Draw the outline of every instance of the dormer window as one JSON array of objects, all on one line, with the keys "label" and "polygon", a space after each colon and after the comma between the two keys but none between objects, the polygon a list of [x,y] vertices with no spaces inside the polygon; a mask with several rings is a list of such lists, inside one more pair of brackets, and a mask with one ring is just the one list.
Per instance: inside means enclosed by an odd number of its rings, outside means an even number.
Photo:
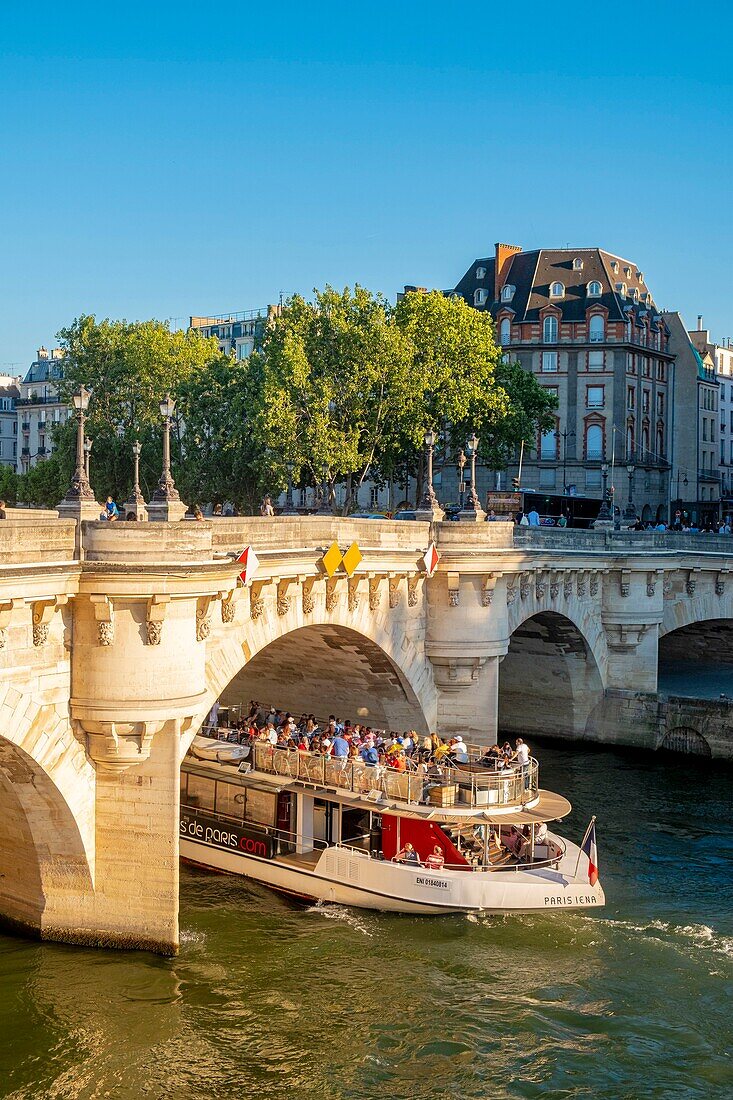
[{"label": "dormer window", "polygon": [[642,272],[638,270],[637,274],[637,278],[639,282],[639,283],[643,285],[644,281],[644,276]]},{"label": "dormer window", "polygon": [[639,291],[635,288],[630,288],[629,295],[634,302],[638,302],[639,298]]},{"label": "dormer window", "polygon": [[474,295],[474,305],[476,307],[485,305],[488,297],[488,292],[485,288],[480,288],[475,290]]},{"label": "dormer window", "polygon": [[501,300],[504,302],[510,302],[514,295],[516,289],[513,285],[506,284],[502,289],[501,296]]},{"label": "dormer window", "polygon": [[617,261],[612,261],[611,264],[611,268],[614,273],[617,274],[619,270],[619,265]]},{"label": "dormer window", "polygon": [[602,284],[598,281],[592,281],[588,284],[587,291],[587,297],[600,297],[602,294]]},{"label": "dormer window", "polygon": [[626,297],[627,293],[627,287],[626,283],[622,282],[616,282],[616,290],[622,297]]},{"label": "dormer window", "polygon": [[624,268],[624,274],[626,278],[630,278],[632,274],[632,269],[628,266]]},{"label": "dormer window", "polygon": [[583,271],[583,262],[582,258],[576,257],[573,261],[573,269],[576,271]]},{"label": "dormer window", "polygon": [[559,282],[553,282],[550,287],[550,297],[556,299],[563,298],[565,293],[565,289],[563,283]]},{"label": "dormer window", "polygon": [[476,270],[476,279],[481,280],[485,278],[486,274],[486,268],[482,266],[478,266]]}]

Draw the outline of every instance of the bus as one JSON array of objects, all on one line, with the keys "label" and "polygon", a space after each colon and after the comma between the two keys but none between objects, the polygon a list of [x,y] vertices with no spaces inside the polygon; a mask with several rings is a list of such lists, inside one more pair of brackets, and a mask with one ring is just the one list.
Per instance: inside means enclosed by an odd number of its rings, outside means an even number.
[{"label": "bus", "polygon": [[561,494],[550,494],[539,491],[519,489],[513,492],[488,492],[486,508],[487,513],[494,512],[503,518],[514,518],[521,513],[529,514],[533,509],[539,514],[541,526],[556,526],[561,515],[567,516],[567,527],[590,529],[598,515],[602,501],[598,498],[578,495],[573,493]]}]

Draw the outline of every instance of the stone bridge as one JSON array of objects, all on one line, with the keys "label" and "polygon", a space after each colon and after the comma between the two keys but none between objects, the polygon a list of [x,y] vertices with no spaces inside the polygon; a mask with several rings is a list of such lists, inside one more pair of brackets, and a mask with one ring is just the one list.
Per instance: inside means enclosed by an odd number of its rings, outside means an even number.
[{"label": "stone bridge", "polygon": [[[514,730],[658,746],[664,736],[679,748],[684,735],[638,708],[656,705],[658,651],[668,634],[685,653],[687,636],[694,651],[719,651],[733,615],[733,580],[726,540],[515,530],[510,524],[429,524],[333,518],[223,519],[208,523],[105,524],[25,516],[0,523],[0,802],[4,827],[0,836],[0,912],[6,923],[49,939],[175,952],[178,941],[178,830],[180,761],[213,702],[271,702],[293,711],[335,712],[382,728],[459,731],[483,742]],[[255,549],[260,568],[242,585],[236,557],[246,545]],[[705,743],[714,755],[731,755],[724,731]],[[423,557],[433,541],[441,558],[428,578]]]}]

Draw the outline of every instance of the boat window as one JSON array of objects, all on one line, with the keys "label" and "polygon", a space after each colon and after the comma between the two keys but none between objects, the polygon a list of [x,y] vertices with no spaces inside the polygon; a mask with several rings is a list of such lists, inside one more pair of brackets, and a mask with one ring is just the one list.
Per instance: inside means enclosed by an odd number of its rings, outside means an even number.
[{"label": "boat window", "polygon": [[233,817],[241,821],[244,817],[245,805],[245,791],[243,787],[225,782],[218,781],[216,785],[216,812]]},{"label": "boat window", "polygon": [[187,800],[187,773],[181,769],[180,774],[180,798],[181,804],[185,804]]},{"label": "boat window", "polygon": [[245,812],[245,821],[269,825],[275,825],[276,803],[276,793],[249,788],[247,792]]},{"label": "boat window", "polygon": [[187,804],[202,809],[214,811],[215,797],[215,780],[189,773],[188,779]]}]

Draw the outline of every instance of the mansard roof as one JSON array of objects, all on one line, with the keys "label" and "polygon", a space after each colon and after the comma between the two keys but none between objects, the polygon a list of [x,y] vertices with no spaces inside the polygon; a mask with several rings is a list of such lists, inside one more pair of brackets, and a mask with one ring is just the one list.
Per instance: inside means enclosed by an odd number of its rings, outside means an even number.
[{"label": "mansard roof", "polygon": [[[557,307],[564,321],[583,321],[589,307],[599,304],[607,311],[609,320],[623,320],[631,313],[638,324],[645,315],[653,327],[659,314],[637,265],[599,248],[545,249],[517,252],[509,258],[500,279],[501,286],[508,284],[516,288],[510,303],[517,322],[538,321],[542,310],[549,305]],[[455,291],[473,305],[475,289],[483,288],[489,291],[486,303],[481,307],[496,316],[502,308],[501,294],[495,294],[496,257],[477,258],[456,286]],[[551,285],[556,282],[564,284],[563,298],[549,296]],[[588,283],[601,282],[601,296],[588,297]],[[484,279],[476,279],[476,270],[479,266],[487,269]],[[582,260],[582,269],[576,269],[575,260]]]}]

